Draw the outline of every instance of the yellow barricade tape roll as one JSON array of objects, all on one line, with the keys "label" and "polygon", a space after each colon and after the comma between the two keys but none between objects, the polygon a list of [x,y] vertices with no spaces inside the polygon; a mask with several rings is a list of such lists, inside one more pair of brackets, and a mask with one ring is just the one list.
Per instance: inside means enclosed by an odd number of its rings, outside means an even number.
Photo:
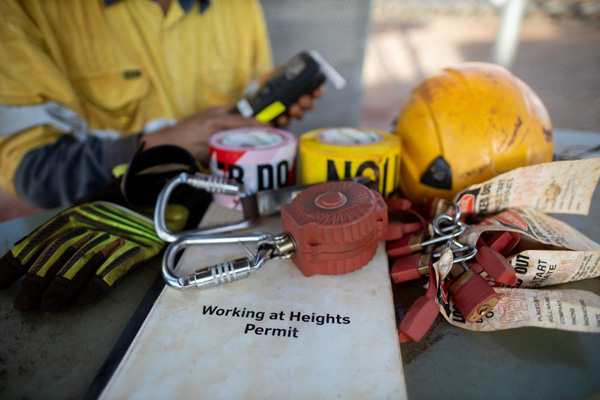
[{"label": "yellow barricade tape roll", "polygon": [[299,178],[301,184],[311,184],[360,176],[367,176],[378,183],[379,191],[384,197],[388,197],[399,189],[401,146],[400,137],[386,132],[362,128],[354,128],[340,127],[314,130],[302,135],[299,142],[299,163],[300,169]]}]

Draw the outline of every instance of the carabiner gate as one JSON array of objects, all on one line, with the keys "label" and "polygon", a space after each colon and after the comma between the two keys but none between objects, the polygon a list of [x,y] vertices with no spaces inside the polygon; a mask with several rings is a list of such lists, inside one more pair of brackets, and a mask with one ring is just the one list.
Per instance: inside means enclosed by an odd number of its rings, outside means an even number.
[{"label": "carabiner gate", "polygon": [[[243,186],[234,181],[215,176],[197,173],[192,175],[182,172],[165,185],[159,195],[157,201],[154,216],[155,229],[158,236],[163,240],[167,242],[174,242],[185,237],[192,235],[206,235],[219,234],[236,230],[245,229],[255,224],[259,218],[255,195],[244,191]],[[199,189],[205,190],[210,193],[239,196],[244,212],[244,220],[230,224],[205,227],[192,230],[178,232],[174,232],[168,229],[166,225],[166,211],[170,197],[175,188],[184,184]]]},{"label": "carabiner gate", "polygon": [[258,246],[257,254],[247,257],[225,262],[197,270],[186,277],[179,277],[175,271],[175,264],[177,255],[190,246],[212,244],[226,244],[239,243],[247,250],[243,243],[248,242],[255,242],[259,243],[268,242],[274,236],[263,232],[258,232],[247,234],[209,236],[205,235],[196,235],[180,238],[167,246],[163,259],[162,268],[162,275],[168,285],[173,288],[183,290],[193,287],[200,289],[208,288],[248,277],[250,273],[261,267],[263,263],[271,258],[273,249],[267,246]]}]

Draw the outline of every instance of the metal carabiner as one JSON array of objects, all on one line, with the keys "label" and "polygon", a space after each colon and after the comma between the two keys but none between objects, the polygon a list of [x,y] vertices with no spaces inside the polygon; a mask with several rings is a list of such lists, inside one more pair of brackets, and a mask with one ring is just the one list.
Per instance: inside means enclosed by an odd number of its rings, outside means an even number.
[{"label": "metal carabiner", "polygon": [[163,259],[162,268],[162,274],[165,281],[170,287],[180,290],[195,287],[202,289],[245,278],[252,272],[261,267],[264,262],[271,258],[273,250],[264,246],[260,246],[256,254],[249,257],[236,259],[198,270],[184,278],[177,275],[175,271],[175,264],[177,256],[189,246],[213,244],[230,244],[239,243],[249,252],[243,243],[247,242],[268,243],[274,237],[270,233],[256,232],[247,234],[236,234],[211,236],[205,235],[193,235],[178,239],[167,246]]},{"label": "metal carabiner", "polygon": [[[221,177],[197,173],[192,175],[182,172],[168,183],[162,190],[158,197],[154,215],[155,230],[160,238],[167,242],[172,242],[190,235],[206,235],[219,234],[248,228],[255,224],[263,217],[276,216],[280,211],[281,207],[289,203],[304,189],[312,185],[296,186],[265,190],[257,192],[249,192],[245,190],[243,185],[231,180]],[[224,194],[238,197],[243,213],[243,220],[228,224],[204,227],[180,232],[173,232],[166,227],[166,211],[170,196],[177,186],[184,184],[216,194]],[[359,177],[346,179],[368,186],[372,183],[369,177]]]},{"label": "metal carabiner", "polygon": [[[182,172],[166,184],[161,191],[158,197],[155,209],[154,218],[155,229],[158,236],[163,240],[167,242],[174,242],[189,235],[207,235],[218,234],[235,230],[245,229],[255,224],[258,220],[258,210],[256,206],[256,202],[251,200],[252,194],[245,192],[243,186],[234,181],[228,180],[224,178],[211,175],[197,173],[192,175]],[[244,220],[230,224],[205,227],[192,230],[177,232],[173,232],[169,230],[166,224],[166,211],[172,192],[179,186],[184,184],[199,189],[203,189],[210,193],[231,195],[240,197],[244,213]],[[250,201],[244,201],[247,197]]]},{"label": "metal carabiner", "polygon": [[[235,234],[213,236],[201,235],[194,235],[179,239],[168,245],[163,258],[162,271],[163,277],[168,285],[176,289],[182,290],[193,287],[203,289],[246,278],[253,272],[260,268],[265,262],[275,258],[282,259],[290,258],[296,250],[295,243],[291,235],[284,233],[275,236],[269,233],[256,232],[254,233],[234,235]],[[198,270],[184,278],[179,276],[175,272],[175,261],[178,254],[189,246],[211,244],[228,244],[239,243],[248,253],[249,257],[224,262]],[[243,243],[246,242],[257,242],[257,250],[255,254],[251,253]]]}]

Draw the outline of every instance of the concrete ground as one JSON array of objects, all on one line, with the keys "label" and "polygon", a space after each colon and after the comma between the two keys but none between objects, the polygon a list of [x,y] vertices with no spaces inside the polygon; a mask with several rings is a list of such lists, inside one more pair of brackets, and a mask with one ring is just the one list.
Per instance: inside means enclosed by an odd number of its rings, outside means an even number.
[{"label": "concrete ground", "polygon": [[[361,126],[390,131],[394,120],[411,88],[427,76],[444,67],[465,61],[490,61],[499,23],[499,11],[490,2],[470,0],[427,1],[407,0],[374,0],[370,33],[367,41],[363,74],[363,105],[361,115]],[[572,0],[558,1],[531,1],[521,27],[519,47],[511,70],[532,87],[548,108],[555,129],[600,131],[600,1],[577,2]],[[0,193],[0,222],[40,211],[6,194]]]}]

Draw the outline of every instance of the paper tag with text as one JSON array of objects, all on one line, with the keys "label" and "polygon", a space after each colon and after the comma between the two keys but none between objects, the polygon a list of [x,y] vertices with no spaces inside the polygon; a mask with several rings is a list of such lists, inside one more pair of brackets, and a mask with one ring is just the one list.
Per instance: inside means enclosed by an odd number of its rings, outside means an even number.
[{"label": "paper tag with text", "polygon": [[600,296],[590,292],[579,290],[556,290],[496,288],[494,289],[501,297],[499,303],[481,319],[474,323],[467,322],[451,300],[450,304],[451,314],[441,313],[452,325],[468,330],[484,332],[494,331],[524,327],[535,327],[582,332],[600,333]]},{"label": "paper tag with text", "polygon": [[505,209],[520,207],[526,207],[533,208],[541,212],[554,213],[588,215],[592,198],[600,176],[600,158],[588,158],[588,159],[569,161],[557,161],[518,168],[495,177],[483,183],[470,186],[456,195],[454,200],[459,206],[463,215],[495,213]]},{"label": "paper tag with text", "polygon": [[524,208],[515,208],[500,213],[494,216],[488,218],[480,223],[468,227],[459,240],[463,243],[475,246],[481,233],[488,231],[513,231],[529,237],[540,243],[547,245],[560,247],[573,250],[600,250],[600,245],[566,223],[536,210]]},{"label": "paper tag with text", "polygon": [[509,261],[514,268],[517,275],[518,281],[515,287],[530,288],[541,287],[594,278],[600,276],[600,251],[570,251],[526,250],[511,257]]}]

